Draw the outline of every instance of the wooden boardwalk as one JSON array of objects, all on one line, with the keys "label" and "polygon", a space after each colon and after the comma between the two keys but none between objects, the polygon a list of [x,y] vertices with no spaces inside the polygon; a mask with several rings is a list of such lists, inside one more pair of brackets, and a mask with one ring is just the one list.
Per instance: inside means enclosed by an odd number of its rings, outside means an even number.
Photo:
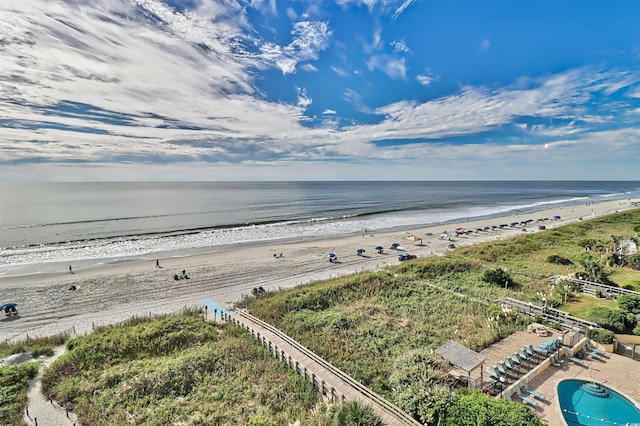
[{"label": "wooden boardwalk", "polygon": [[399,408],[363,385],[274,327],[242,310],[237,310],[229,314],[225,313],[221,314],[223,320],[230,321],[246,330],[264,346],[268,348],[273,355],[306,379],[312,382],[313,386],[334,401],[358,400],[371,406],[384,423],[390,426],[401,425],[408,425],[417,426],[421,424]]}]

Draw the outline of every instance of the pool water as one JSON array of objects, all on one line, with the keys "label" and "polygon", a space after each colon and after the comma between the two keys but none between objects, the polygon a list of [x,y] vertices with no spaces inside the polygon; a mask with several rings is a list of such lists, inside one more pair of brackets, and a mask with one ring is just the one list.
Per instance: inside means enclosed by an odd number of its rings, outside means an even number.
[{"label": "pool water", "polygon": [[557,388],[560,407],[565,420],[569,426],[607,426],[611,425],[640,426],[640,409],[630,400],[602,384],[592,383],[588,381],[572,379],[561,381]]}]

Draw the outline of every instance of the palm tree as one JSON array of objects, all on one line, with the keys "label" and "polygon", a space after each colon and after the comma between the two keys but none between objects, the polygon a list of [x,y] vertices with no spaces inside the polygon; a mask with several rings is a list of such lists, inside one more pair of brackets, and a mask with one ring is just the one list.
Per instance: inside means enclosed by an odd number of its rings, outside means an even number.
[{"label": "palm tree", "polygon": [[594,281],[602,283],[606,277],[606,273],[603,266],[592,256],[588,256],[579,262],[584,269],[589,278]]}]

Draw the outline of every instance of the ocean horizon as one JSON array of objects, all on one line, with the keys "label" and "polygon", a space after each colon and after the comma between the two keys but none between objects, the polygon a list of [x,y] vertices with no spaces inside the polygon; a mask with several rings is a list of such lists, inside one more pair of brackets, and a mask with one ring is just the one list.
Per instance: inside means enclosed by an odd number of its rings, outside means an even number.
[{"label": "ocean horizon", "polygon": [[413,229],[426,226],[541,211],[551,208],[629,198],[640,196],[640,181],[336,181],[314,182],[148,182],[0,183],[0,276],[12,276],[65,270],[71,263],[77,268],[189,255],[233,249],[242,246],[318,239],[372,232]]}]

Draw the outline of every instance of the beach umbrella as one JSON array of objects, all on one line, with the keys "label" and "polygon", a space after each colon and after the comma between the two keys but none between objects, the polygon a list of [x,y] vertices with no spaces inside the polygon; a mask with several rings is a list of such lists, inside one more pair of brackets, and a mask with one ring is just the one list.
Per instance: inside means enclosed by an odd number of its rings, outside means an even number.
[{"label": "beach umbrella", "polygon": [[391,246],[391,248],[395,248],[394,249],[399,247],[400,246],[399,243],[392,243]]},{"label": "beach umbrella", "polygon": [[494,225],[492,225],[491,228],[494,229],[498,228],[498,226]]},{"label": "beach umbrella", "polygon": [[481,232],[486,229],[481,228],[477,228],[476,230],[477,232]]},{"label": "beach umbrella", "polygon": [[554,218],[553,216],[554,220],[559,220],[562,218],[559,216],[554,216]]},{"label": "beach umbrella", "polygon": [[328,252],[327,257],[332,258],[336,257],[337,256],[333,253],[329,253]]},{"label": "beach umbrella", "polygon": [[361,248],[360,248],[356,250],[357,254],[361,254],[365,252],[365,250]]},{"label": "beach umbrella", "polygon": [[459,231],[461,231],[465,229],[463,227],[459,227],[454,230]]},{"label": "beach umbrella", "polygon": [[381,246],[376,246],[375,249],[378,253],[381,253],[383,251],[383,247]]}]

